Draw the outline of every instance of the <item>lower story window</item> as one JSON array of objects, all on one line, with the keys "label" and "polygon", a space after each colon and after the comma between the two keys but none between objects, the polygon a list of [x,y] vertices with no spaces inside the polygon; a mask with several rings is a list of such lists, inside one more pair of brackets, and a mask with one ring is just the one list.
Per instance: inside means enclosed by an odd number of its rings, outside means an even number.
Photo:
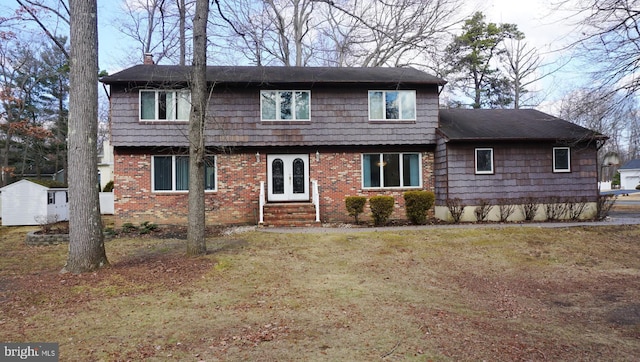
[{"label": "lower story window", "polygon": [[[189,179],[189,156],[153,156],[152,165],[152,187],[153,191],[188,191]],[[215,156],[209,156],[205,158],[205,168],[204,172],[205,182],[205,191],[216,191],[216,179]]]},{"label": "lower story window", "polygon": [[415,187],[421,187],[420,153],[381,153],[379,154],[363,154],[362,172],[363,188],[369,188]]},{"label": "lower story window", "polygon": [[570,172],[570,147],[553,147],[553,172]]},{"label": "lower story window", "polygon": [[475,174],[494,174],[493,157],[493,148],[475,148]]}]

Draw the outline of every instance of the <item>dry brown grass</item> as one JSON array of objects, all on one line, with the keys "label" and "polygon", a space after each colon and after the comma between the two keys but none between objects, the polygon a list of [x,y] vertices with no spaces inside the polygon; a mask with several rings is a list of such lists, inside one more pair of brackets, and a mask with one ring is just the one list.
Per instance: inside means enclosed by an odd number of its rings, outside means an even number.
[{"label": "dry brown grass", "polygon": [[209,239],[209,256],[185,259],[183,241],[146,238],[117,239],[106,242],[111,268],[87,275],[58,275],[66,256],[66,246],[28,247],[23,242],[26,228],[0,228],[0,341],[39,341],[60,343],[61,360],[139,360],[272,361],[314,360],[333,361],[409,360],[423,361],[476,360],[636,360],[640,353],[640,226],[547,229],[532,227],[515,228],[431,229],[416,231],[298,234],[273,234],[258,231]]}]

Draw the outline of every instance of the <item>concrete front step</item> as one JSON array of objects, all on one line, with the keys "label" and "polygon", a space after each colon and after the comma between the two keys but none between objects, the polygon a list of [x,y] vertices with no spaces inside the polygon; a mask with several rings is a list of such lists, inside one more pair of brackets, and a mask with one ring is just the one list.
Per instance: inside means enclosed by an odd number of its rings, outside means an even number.
[{"label": "concrete front step", "polygon": [[320,223],[315,222],[315,206],[311,203],[271,203],[264,206],[264,221],[263,226],[268,227],[303,227],[316,226]]}]

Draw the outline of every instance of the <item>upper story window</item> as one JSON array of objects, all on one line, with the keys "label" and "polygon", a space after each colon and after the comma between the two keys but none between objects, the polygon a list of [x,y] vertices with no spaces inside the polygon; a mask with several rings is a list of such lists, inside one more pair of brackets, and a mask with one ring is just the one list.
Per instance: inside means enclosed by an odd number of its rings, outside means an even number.
[{"label": "upper story window", "polygon": [[310,120],[310,91],[286,90],[266,90],[260,92],[261,106],[261,120],[266,121],[293,120],[301,120],[306,121]]},{"label": "upper story window", "polygon": [[416,120],[416,92],[412,90],[381,91],[369,91],[369,120]]},{"label": "upper story window", "polygon": [[570,172],[570,147],[553,147],[553,172]]},{"label": "upper story window", "polygon": [[186,90],[140,90],[140,120],[145,121],[189,121],[191,103],[190,102],[190,91]]},{"label": "upper story window", "polygon": [[[152,189],[154,192],[163,191],[171,192],[172,191],[188,191],[189,183],[189,156],[153,156],[152,163]],[[205,191],[216,191],[216,171],[215,156],[205,157]]]},{"label": "upper story window", "polygon": [[362,179],[364,188],[398,188],[421,187],[421,158],[419,153],[381,153],[379,154],[363,154],[362,165]]},{"label": "upper story window", "polygon": [[475,148],[475,174],[494,174],[493,150],[492,148]]}]

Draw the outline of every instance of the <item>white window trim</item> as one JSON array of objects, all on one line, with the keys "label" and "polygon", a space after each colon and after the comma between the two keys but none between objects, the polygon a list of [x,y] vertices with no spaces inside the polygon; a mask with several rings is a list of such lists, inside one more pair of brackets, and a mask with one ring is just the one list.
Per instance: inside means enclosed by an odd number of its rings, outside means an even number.
[{"label": "white window trim", "polygon": [[[151,193],[164,193],[185,194],[189,192],[189,190],[176,190],[176,157],[190,157],[185,155],[152,155],[151,160]],[[155,161],[155,157],[171,157],[172,173],[171,177],[172,179],[172,190],[156,190],[155,185]],[[218,178],[217,155],[207,156],[208,157],[213,157],[214,161],[214,189],[204,189],[205,193],[210,193],[217,192]]]},{"label": "white window trim", "polygon": [[[553,161],[553,172],[556,173],[570,173],[571,171],[571,151],[570,147],[553,147],[552,155]],[[556,166],[556,150],[561,150],[559,149],[567,150],[567,164],[568,168],[566,169],[557,169]]]},{"label": "white window trim", "polygon": [[[361,178],[361,185],[362,189],[367,190],[374,190],[378,189],[382,190],[415,189],[421,189],[423,184],[423,177],[422,152],[382,152],[378,153],[361,153],[361,173],[360,171]],[[369,187],[365,186],[364,173],[364,155],[372,155],[376,154],[380,157],[383,157],[384,154],[398,154],[400,161],[400,175],[404,175],[404,166],[403,155],[408,154],[418,154],[418,165],[419,185],[415,186],[404,186],[404,179],[405,178],[401,177],[401,186],[385,187],[386,186]],[[382,171],[380,173],[380,185],[384,185],[384,175]]]},{"label": "white window trim", "polygon": [[[139,114],[139,122],[188,122],[190,119],[178,119],[176,114],[173,119],[158,119],[159,111],[159,106],[158,93],[163,92],[169,93],[170,92],[175,94],[176,96],[181,93],[187,94],[189,102],[191,101],[191,94],[190,90],[184,89],[140,89],[139,92],[138,102]],[[155,119],[142,119],[142,92],[154,92],[154,111]],[[175,113],[175,106],[174,111]]]},{"label": "white window trim", "polygon": [[[287,122],[291,121],[300,122],[309,122],[311,119],[311,90],[299,90],[301,89],[293,90],[278,89],[276,90],[260,90],[260,117],[262,122]],[[296,116],[295,92],[303,92],[308,93],[309,107],[309,119],[297,119]],[[263,114],[263,109],[262,94],[268,92],[276,92],[276,109],[275,108],[276,118],[274,119],[266,119],[262,118]],[[292,98],[292,119],[284,119],[278,118],[281,113],[281,107],[280,98],[277,94],[281,92],[291,92],[295,94]]]},{"label": "white window trim", "polygon": [[[494,156],[494,152],[493,148],[475,148],[474,155],[474,164],[475,174],[495,174]],[[491,169],[490,171],[478,170],[478,151],[490,151],[491,153]]]},{"label": "white window trim", "polygon": [[[368,90],[368,117],[370,121],[413,121],[417,120],[417,105],[416,90]],[[414,94],[413,110],[414,118],[400,118],[402,114],[402,108],[399,109],[399,119],[387,119],[386,116],[386,100],[385,102],[387,92],[398,92],[400,93],[405,92]],[[383,114],[385,118],[372,118],[371,113],[371,94],[377,92],[383,92]],[[401,101],[400,103],[399,103],[401,108]]]}]

